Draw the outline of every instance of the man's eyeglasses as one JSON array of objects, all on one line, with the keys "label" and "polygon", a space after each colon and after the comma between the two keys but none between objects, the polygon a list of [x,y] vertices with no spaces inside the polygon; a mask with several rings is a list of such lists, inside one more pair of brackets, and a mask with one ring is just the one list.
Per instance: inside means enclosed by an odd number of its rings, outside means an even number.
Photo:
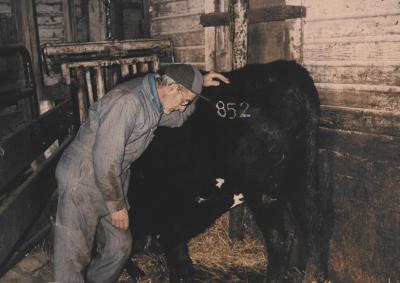
[{"label": "man's eyeglasses", "polygon": [[180,86],[178,89],[178,91],[182,97],[183,99],[183,100],[180,105],[180,106],[184,106],[185,107],[190,105],[197,97],[196,97],[193,99],[189,99],[185,98],[184,93],[183,95],[184,91],[183,87]]}]

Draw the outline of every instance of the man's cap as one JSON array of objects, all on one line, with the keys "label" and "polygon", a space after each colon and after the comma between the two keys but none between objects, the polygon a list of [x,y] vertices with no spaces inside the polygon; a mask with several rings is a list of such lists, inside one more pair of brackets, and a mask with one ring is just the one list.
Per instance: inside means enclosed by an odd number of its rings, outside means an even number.
[{"label": "man's cap", "polygon": [[174,64],[167,67],[165,71],[165,74],[172,78],[176,82],[184,86],[184,87],[198,95],[201,93],[203,85],[203,77],[199,70],[190,65],[186,64]]}]

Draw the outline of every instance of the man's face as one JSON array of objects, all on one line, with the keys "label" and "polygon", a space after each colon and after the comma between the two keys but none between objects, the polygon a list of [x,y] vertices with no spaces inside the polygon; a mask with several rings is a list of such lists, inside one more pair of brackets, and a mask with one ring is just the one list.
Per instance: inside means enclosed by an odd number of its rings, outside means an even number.
[{"label": "man's face", "polygon": [[176,84],[173,84],[169,86],[168,91],[168,95],[166,95],[163,105],[163,109],[165,114],[168,114],[174,111],[178,111],[182,112],[186,110],[187,106],[191,104],[196,97],[196,94],[188,90],[184,87],[180,85]]}]

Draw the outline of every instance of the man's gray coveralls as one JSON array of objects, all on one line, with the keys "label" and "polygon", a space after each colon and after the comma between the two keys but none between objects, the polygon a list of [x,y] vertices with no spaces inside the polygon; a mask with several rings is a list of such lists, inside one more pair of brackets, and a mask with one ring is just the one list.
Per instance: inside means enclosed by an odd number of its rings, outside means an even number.
[{"label": "man's gray coveralls", "polygon": [[[116,281],[131,251],[132,241],[130,231],[119,230],[111,224],[111,218],[110,214],[125,208],[129,209],[127,194],[130,172],[129,165],[140,156],[153,138],[154,132],[158,125],[174,127],[181,125],[194,109],[192,105],[183,113],[176,112],[166,115],[162,114],[162,108],[157,94],[154,74],[149,74],[144,77],[121,84],[113,89],[90,108],[88,118],[81,126],[74,140],[64,153],[58,164],[56,171],[59,193],[58,205],[55,229],[54,260],[55,281],[62,282],[112,282]],[[97,249],[95,257],[91,259],[92,247],[96,236]]]}]

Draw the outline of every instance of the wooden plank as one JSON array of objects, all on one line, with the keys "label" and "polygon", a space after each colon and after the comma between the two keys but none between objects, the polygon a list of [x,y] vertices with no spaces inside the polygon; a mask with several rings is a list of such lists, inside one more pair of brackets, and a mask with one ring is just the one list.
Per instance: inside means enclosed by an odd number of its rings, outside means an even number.
[{"label": "wooden plank", "polygon": [[325,20],[329,20],[340,17],[342,18],[347,17],[365,17],[378,14],[384,15],[387,14],[400,13],[400,6],[398,5],[398,1],[394,0],[377,1],[371,0],[361,0],[353,1],[355,0],[332,1],[305,0],[303,5],[307,7],[307,18],[310,20],[320,19]]},{"label": "wooden plank", "polygon": [[50,15],[42,16],[44,15],[37,17],[37,22],[39,26],[39,28],[43,28],[40,26],[63,26],[63,22],[64,20],[62,15]]},{"label": "wooden plank", "polygon": [[45,43],[62,43],[64,38],[64,28],[59,26],[51,26],[53,27],[48,27],[40,29],[39,32],[39,36],[42,42]]},{"label": "wooden plank", "polygon": [[156,2],[152,1],[152,6],[151,4],[152,9],[151,14],[152,18],[174,15],[178,15],[184,13],[202,13],[204,9],[204,5],[202,1],[196,1],[192,0],[190,1],[180,1]]},{"label": "wooden plank", "polygon": [[400,34],[400,26],[398,23],[399,15],[387,15],[383,16],[369,17],[364,18],[336,19],[333,20],[320,22],[321,21],[310,22],[306,21],[304,29],[304,38],[306,41],[320,38],[327,38],[350,37],[355,36],[359,37],[364,36],[368,36],[391,35]]},{"label": "wooden plank", "polygon": [[201,15],[197,14],[196,15],[192,15],[184,17],[175,17],[167,19],[155,21],[152,20],[151,25],[151,35],[155,35],[167,32],[171,32],[183,30],[200,30],[203,28],[202,27],[199,23],[200,16]]},{"label": "wooden plank", "polygon": [[44,162],[35,173],[34,173],[22,184],[13,191],[6,199],[2,201],[0,208],[0,227],[7,227],[6,231],[3,230],[0,234],[0,242],[3,243],[0,247],[0,266],[3,266],[4,261],[9,255],[26,232],[39,215],[46,205],[51,195],[56,187],[56,182],[54,177],[56,165],[63,151],[72,140],[72,136],[65,140],[56,153]]},{"label": "wooden plank", "polygon": [[39,16],[43,13],[46,14],[52,14],[52,13],[56,14],[61,13],[62,15],[63,5],[62,1],[58,1],[56,2],[51,3],[47,2],[46,3],[40,2],[36,2],[36,11]]},{"label": "wooden plank", "polygon": [[18,130],[9,136],[3,138],[0,143],[3,153],[2,158],[0,158],[0,190],[4,189],[6,185],[24,170],[28,168],[31,162],[54,142],[59,137],[65,135],[72,122],[70,117],[68,117],[68,112],[71,106],[69,102],[65,102],[42,115],[38,118],[24,127]]},{"label": "wooden plank", "polygon": [[325,128],[321,127],[320,129],[319,142],[320,148],[342,153],[350,153],[354,156],[359,156],[357,157],[373,160],[381,160],[395,162],[399,162],[400,158],[400,139],[399,137],[371,134],[349,131]]},{"label": "wooden plank", "polygon": [[175,61],[184,63],[185,62],[200,62],[204,61],[205,54],[204,52],[204,48],[203,46],[199,47],[198,46],[194,46],[193,48],[190,47],[174,48],[175,52],[174,57],[175,55]]},{"label": "wooden plank", "polygon": [[387,91],[383,91],[348,89],[339,90],[335,89],[318,88],[321,104],[335,106],[345,107],[360,108],[364,108],[368,109],[390,111],[394,112],[399,111],[400,107],[400,92],[395,92],[388,89]]},{"label": "wooden plank", "polygon": [[366,110],[366,109],[342,107],[329,106],[321,105],[321,114],[320,125],[327,128],[361,132],[366,133],[387,135],[400,137],[400,112],[396,115],[391,112],[386,111]]},{"label": "wooden plank", "polygon": [[[305,13],[306,9],[302,6],[297,6],[279,5],[281,6],[270,7],[259,9],[253,10],[249,10],[248,20],[250,24],[252,24],[264,22],[279,21],[296,18],[300,18],[305,17]],[[201,15],[200,19],[200,23],[203,27],[210,26],[218,26],[229,25],[229,19],[230,21],[229,13],[213,13],[205,14]]]},{"label": "wooden plank", "polygon": [[44,46],[43,50],[44,56],[55,56],[79,54],[90,54],[95,53],[108,54],[112,53],[111,50],[119,50],[130,51],[148,49],[163,49],[171,47],[171,41],[164,39],[141,39],[137,40],[125,40],[117,41],[109,42],[111,41],[106,41],[83,43],[64,44],[60,44],[56,46],[49,44]]},{"label": "wooden plank", "polygon": [[174,48],[175,47],[181,47],[189,45],[204,45],[205,43],[205,39],[204,32],[201,30],[196,30],[192,32],[175,33],[158,35],[157,38],[164,39],[168,39],[172,40]]},{"label": "wooden plank", "polygon": [[387,85],[400,86],[400,66],[350,66],[318,65],[311,65],[307,62],[304,66],[308,69],[316,83],[325,83],[348,84],[357,84],[380,85],[382,84]]},{"label": "wooden plank", "polygon": [[329,42],[313,43],[311,44],[306,41],[304,43],[304,56],[305,62],[310,59],[314,61],[330,61],[351,62],[355,61],[374,62],[374,64],[388,63],[398,65],[400,64],[400,45],[398,41],[370,42]]}]

